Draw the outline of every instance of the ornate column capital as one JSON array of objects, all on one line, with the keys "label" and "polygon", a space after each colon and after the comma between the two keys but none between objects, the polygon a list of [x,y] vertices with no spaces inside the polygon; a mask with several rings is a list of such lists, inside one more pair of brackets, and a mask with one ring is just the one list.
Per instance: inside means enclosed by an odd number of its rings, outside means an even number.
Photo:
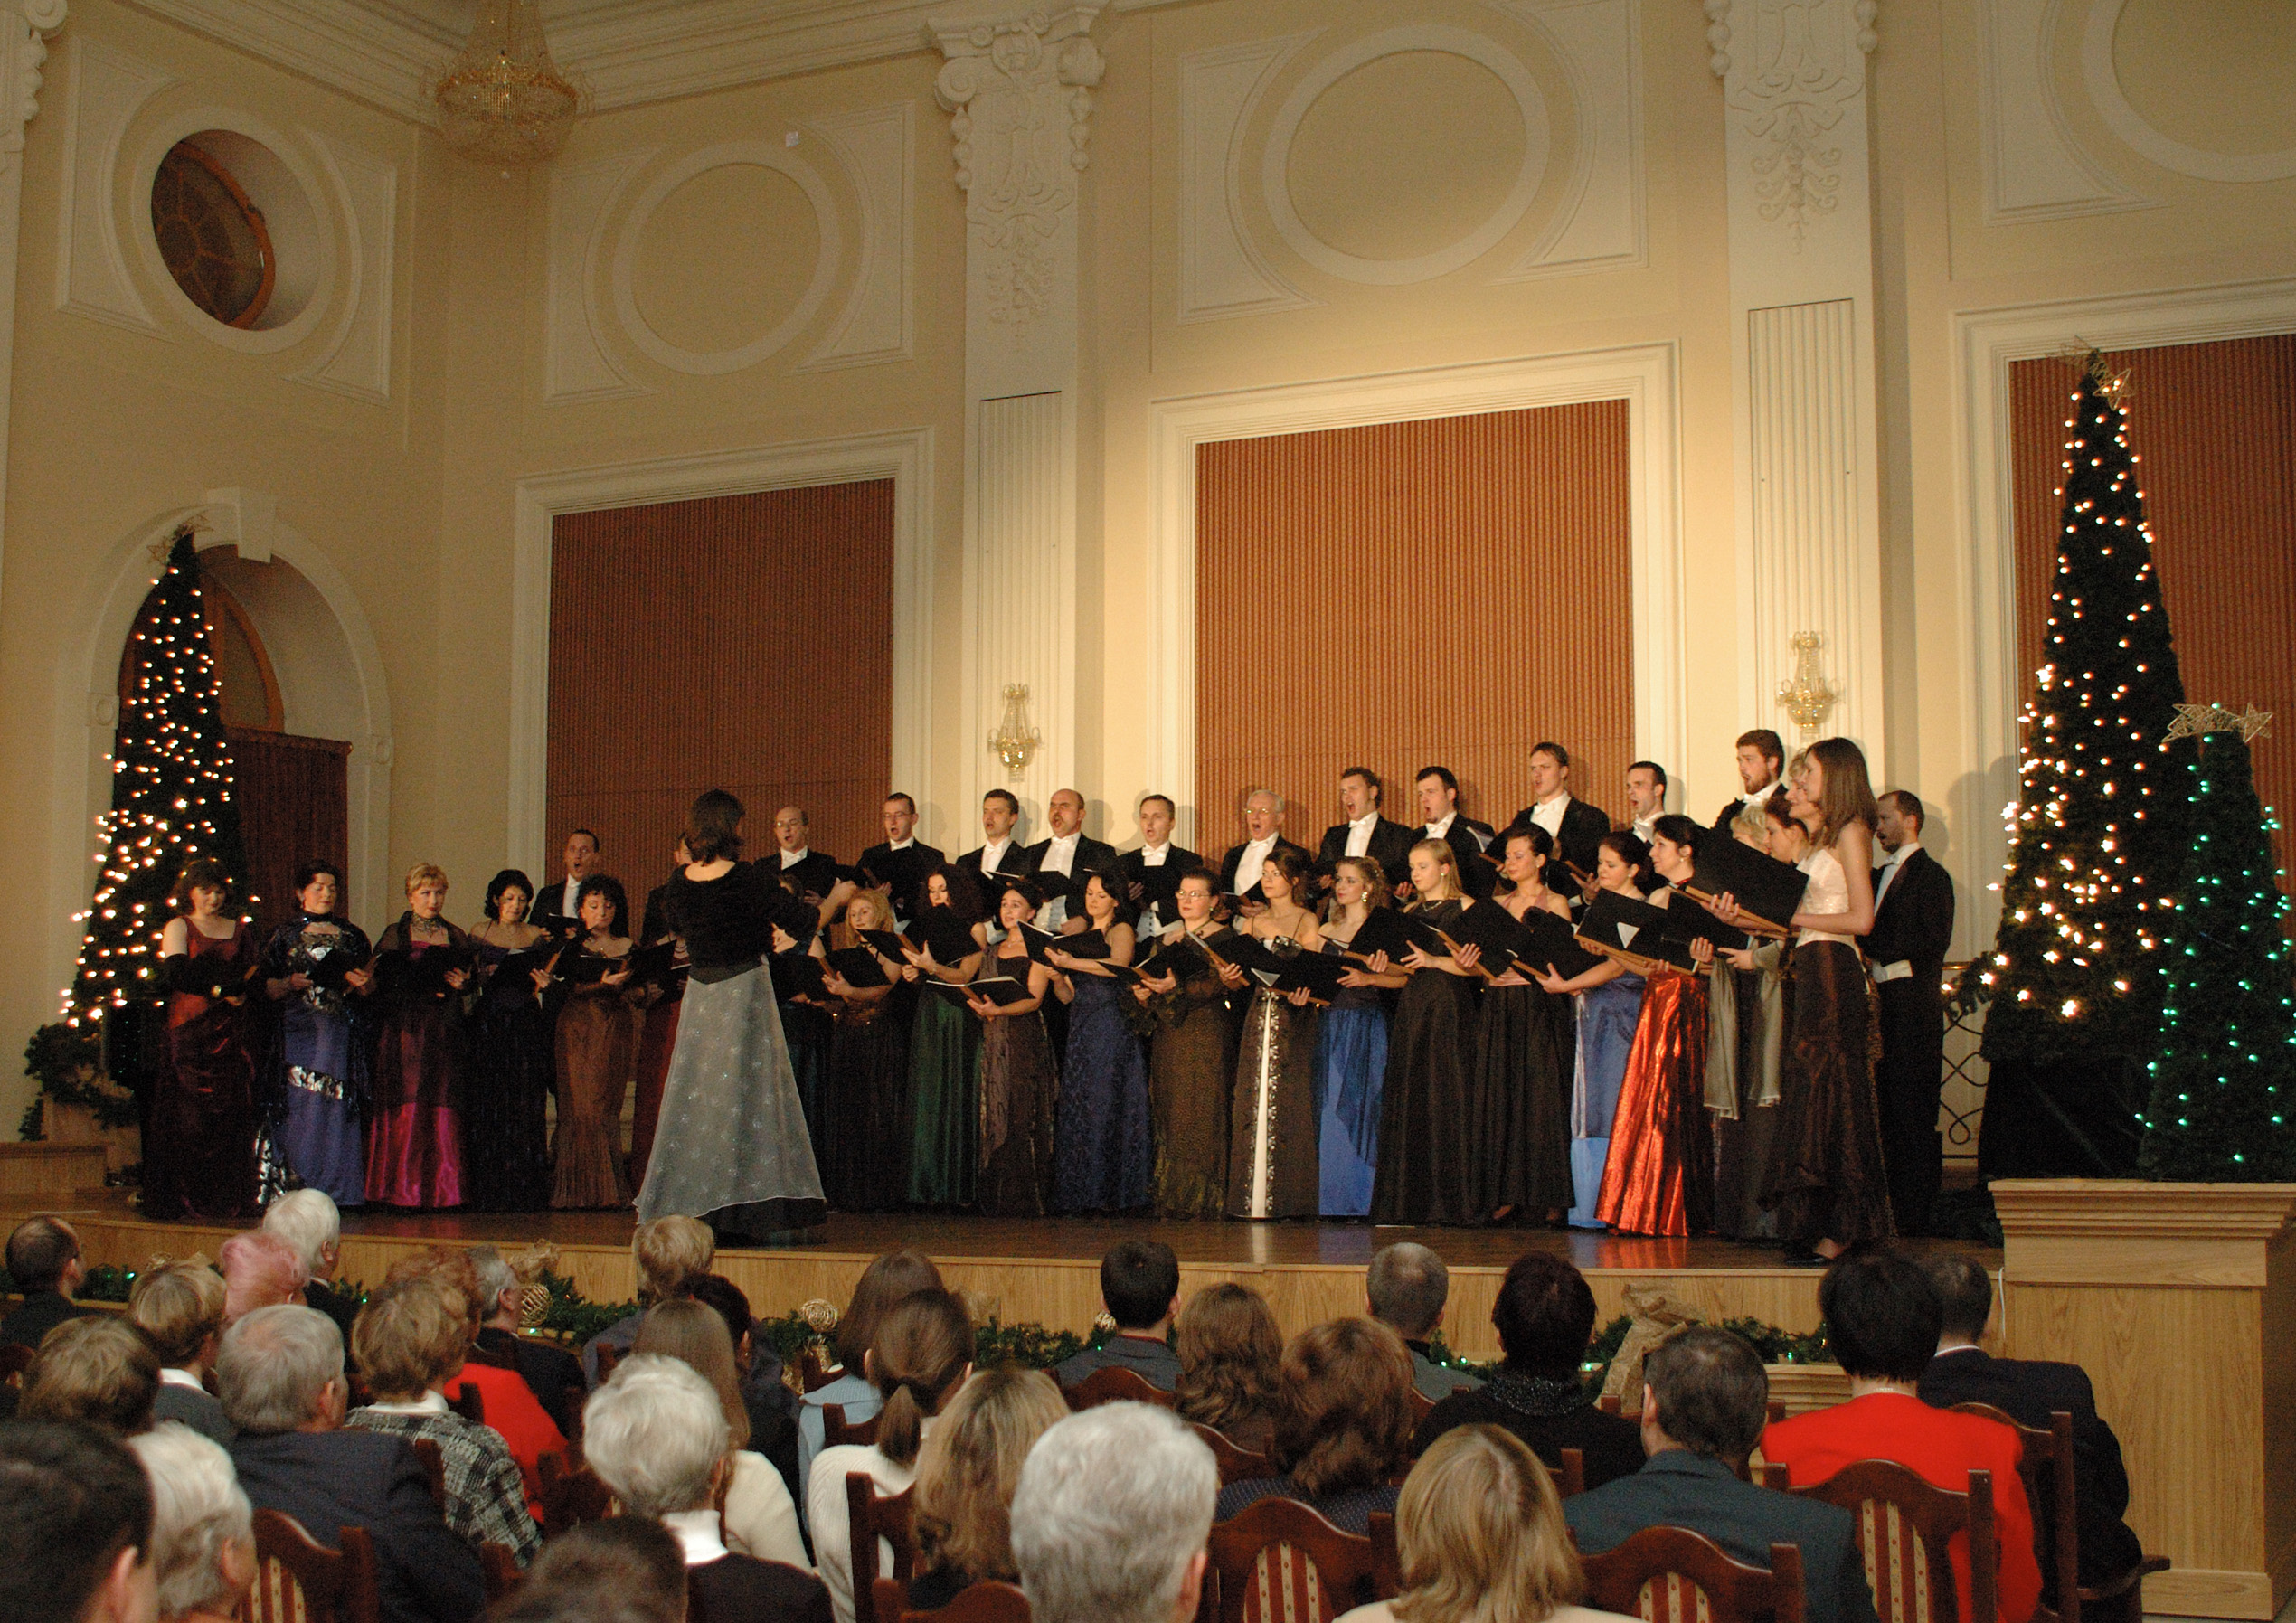
[{"label": "ornate column capital", "polygon": [[1762,219],[1783,222],[1799,245],[1815,216],[1832,212],[1838,205],[1843,147],[1830,134],[1865,90],[1865,57],[1876,47],[1877,0],[1705,0],[1710,70],[1725,83],[1728,106],[1759,148],[1753,162]]},{"label": "ornate column capital", "polygon": [[70,0],[12,0],[0,9],[0,153],[9,161],[19,160],[24,143],[24,127],[37,113],[47,52],[46,41],[65,24]]}]

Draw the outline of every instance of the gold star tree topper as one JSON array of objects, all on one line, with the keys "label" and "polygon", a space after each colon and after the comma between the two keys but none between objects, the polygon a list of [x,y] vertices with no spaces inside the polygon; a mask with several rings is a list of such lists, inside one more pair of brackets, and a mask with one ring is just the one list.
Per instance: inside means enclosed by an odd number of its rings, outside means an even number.
[{"label": "gold star tree topper", "polygon": [[2168,731],[2165,741],[2213,732],[2238,731],[2246,743],[2267,732],[2272,713],[2260,711],[2252,706],[2236,712],[2218,703],[2202,704],[2184,703],[2176,705],[2177,717]]}]

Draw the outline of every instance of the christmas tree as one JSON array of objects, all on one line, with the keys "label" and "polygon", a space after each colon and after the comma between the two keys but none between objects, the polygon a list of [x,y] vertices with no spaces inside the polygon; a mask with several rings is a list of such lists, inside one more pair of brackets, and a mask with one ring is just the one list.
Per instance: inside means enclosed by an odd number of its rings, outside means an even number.
[{"label": "christmas tree", "polygon": [[2195,705],[2179,724],[2198,736],[2197,758],[2192,769],[2192,858],[2163,928],[2165,997],[2159,1058],[2150,1066],[2152,1090],[2139,1166],[2148,1177],[2184,1181],[2278,1181],[2296,1175],[2296,1130],[2287,1118],[2296,1101],[2296,997],[2291,997],[2291,958],[2280,921],[2286,906],[2269,837],[2279,826],[2258,800],[2248,745],[2269,718],[2252,710],[2238,716],[2219,707]]},{"label": "christmas tree", "polygon": [[[220,706],[218,678],[209,644],[195,549],[187,529],[172,538],[164,572],[146,599],[131,637],[125,688],[112,756],[114,780],[111,807],[101,821],[105,848],[73,985],[64,996],[63,1016],[73,1025],[148,999],[171,892],[186,863],[203,856],[222,863],[243,902],[247,865],[232,787],[231,756]],[[115,1055],[110,1072],[117,1078],[123,1071]]]},{"label": "christmas tree", "polygon": [[2024,716],[2020,776],[1997,943],[1963,980],[1962,1001],[1989,1003],[1982,1051],[1990,1066],[1979,1171],[1991,1176],[2125,1175],[2134,1169],[2150,1062],[2158,1049],[2165,901],[2185,872],[2191,740],[2170,738],[2183,688],[2155,573],[2125,410],[2127,384],[2090,354],[2068,418],[2059,545],[2041,665]]}]

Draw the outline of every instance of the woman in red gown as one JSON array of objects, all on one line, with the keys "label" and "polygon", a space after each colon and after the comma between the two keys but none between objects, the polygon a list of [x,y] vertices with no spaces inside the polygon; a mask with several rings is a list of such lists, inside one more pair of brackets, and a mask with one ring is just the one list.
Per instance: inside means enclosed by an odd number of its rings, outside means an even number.
[{"label": "woman in red gown", "polygon": [[[467,983],[471,953],[468,935],[441,916],[449,882],[442,870],[426,863],[411,869],[405,884],[410,909],[376,942],[378,1033],[372,1074],[366,1148],[366,1202],[417,1210],[458,1207],[463,1203],[463,1029],[458,995]],[[423,958],[433,952],[447,954],[454,966],[439,974],[425,971]]]},{"label": "woman in red gown", "polygon": [[[1708,996],[1705,977],[1712,957],[1711,942],[1700,938],[1692,944],[1699,967],[1688,973],[1657,965],[1650,970],[1616,1112],[1596,1215],[1621,1233],[1685,1237],[1714,1227],[1714,1165],[1704,1098]],[[1691,876],[1696,826],[1689,818],[1671,815],[1657,819],[1649,844],[1652,868],[1670,883],[1647,898],[1655,906],[1696,907],[1673,887]]]},{"label": "woman in red gown", "polygon": [[152,1217],[239,1222],[255,1212],[254,1067],[248,1026],[249,977],[258,966],[259,952],[245,921],[225,916],[229,882],[219,863],[202,858],[185,867],[175,897],[184,911],[167,922],[162,936],[160,980],[167,994],[165,1040],[145,1146],[143,1211]]}]

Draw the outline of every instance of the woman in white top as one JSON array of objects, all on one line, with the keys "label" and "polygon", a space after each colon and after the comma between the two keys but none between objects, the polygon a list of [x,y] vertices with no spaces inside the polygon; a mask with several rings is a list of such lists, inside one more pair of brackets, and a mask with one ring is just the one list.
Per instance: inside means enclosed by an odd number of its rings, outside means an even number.
[{"label": "woman in white top", "polygon": [[[862,1472],[874,1479],[879,1497],[895,1496],[912,1485],[921,1441],[936,1417],[970,1376],[975,1344],[973,1326],[962,1303],[951,1293],[935,1288],[907,1296],[886,1311],[864,1360],[865,1373],[883,1397],[875,1445],[836,1445],[823,1449],[814,1460],[808,1484],[808,1516],[818,1571],[830,1594],[836,1623],[855,1623],[855,1567],[846,1491],[846,1476]],[[891,1548],[883,1540],[869,1576],[891,1576]]]},{"label": "woman in white top", "polygon": [[[1819,740],[1795,765],[1788,806],[1809,835],[1812,850],[1800,864],[1809,876],[1801,908],[1788,923],[1795,937],[1791,1022],[1781,1059],[1780,1115],[1761,1201],[1774,1212],[1791,1260],[1830,1259],[1857,1241],[1890,1237],[1894,1231],[1868,1050],[1869,1011],[1857,939],[1874,929],[1873,828],[1876,809],[1863,753],[1850,740]],[[1738,922],[1734,902],[1725,896],[1714,911],[1727,922]]]},{"label": "woman in white top", "polygon": [[1560,1496],[1528,1446],[1501,1428],[1479,1424],[1447,1431],[1428,1448],[1404,1481],[1397,1507],[1395,1529],[1404,1589],[1397,1597],[1345,1613],[1339,1623],[1627,1623],[1616,1615],[1571,1603],[1585,1589],[1583,1570],[1564,1523]]},{"label": "woman in white top", "polygon": [[736,1374],[735,1354],[726,1322],[715,1308],[693,1298],[676,1298],[658,1305],[647,1313],[631,1351],[676,1358],[694,1368],[716,1392],[729,1428],[730,1448],[720,1510],[723,1545],[732,1552],[808,1568],[794,1504],[780,1473],[761,1455],[750,1448],[751,1423]]},{"label": "woman in white top", "polygon": [[880,1393],[864,1373],[865,1359],[882,1317],[894,1303],[919,1290],[942,1288],[942,1279],[931,1259],[914,1249],[905,1249],[876,1257],[864,1271],[836,1328],[833,1345],[841,1373],[826,1385],[804,1394],[798,1418],[798,1484],[809,1493],[811,1464],[826,1445],[826,1408],[839,1406],[845,1424],[859,1424],[876,1418],[883,1404]]}]

